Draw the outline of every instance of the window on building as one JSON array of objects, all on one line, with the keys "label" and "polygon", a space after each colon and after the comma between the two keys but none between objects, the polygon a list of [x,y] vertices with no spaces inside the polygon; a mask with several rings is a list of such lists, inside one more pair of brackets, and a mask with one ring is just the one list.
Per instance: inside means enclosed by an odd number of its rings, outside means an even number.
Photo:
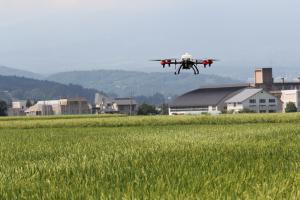
[{"label": "window on building", "polygon": [[251,99],[250,98],[249,103],[254,104],[256,103],[256,99]]},{"label": "window on building", "polygon": [[269,103],[276,103],[276,100],[274,99],[269,99]]},{"label": "window on building", "polygon": [[236,107],[236,103],[235,102],[233,106]]},{"label": "window on building", "polygon": [[262,103],[266,103],[266,99],[260,99],[259,102]]},{"label": "window on building", "polygon": [[266,110],[260,110],[260,113],[266,113]]},{"label": "window on building", "polygon": [[273,110],[269,110],[269,113],[275,113],[277,111]]}]

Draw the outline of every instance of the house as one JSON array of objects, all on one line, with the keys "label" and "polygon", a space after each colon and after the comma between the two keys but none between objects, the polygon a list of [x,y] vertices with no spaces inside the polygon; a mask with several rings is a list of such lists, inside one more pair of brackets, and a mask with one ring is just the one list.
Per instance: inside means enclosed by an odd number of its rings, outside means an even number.
[{"label": "house", "polygon": [[169,115],[188,115],[209,114],[218,114],[227,110],[227,106],[225,102],[228,99],[232,97],[240,92],[244,89],[251,86],[248,84],[236,84],[234,85],[227,85],[210,87],[206,87],[191,91],[178,97],[170,104],[169,109]]},{"label": "house", "polygon": [[281,112],[281,102],[278,98],[262,89],[252,88],[247,88],[242,91],[225,101],[227,105],[227,110],[236,113],[246,110],[252,111],[258,113],[270,113]]},{"label": "house", "polygon": [[113,100],[113,102],[112,109],[122,114],[133,115],[137,114],[137,110],[138,106],[137,101],[132,98],[117,98]]},{"label": "house", "polygon": [[97,114],[108,113],[114,113],[117,111],[113,109],[113,99],[104,95],[100,94],[101,93],[96,93],[95,96],[95,103],[93,107],[93,113]]},{"label": "house", "polygon": [[300,91],[299,89],[295,89],[293,90],[282,90],[281,93],[281,100],[283,104],[282,109],[283,107],[283,112],[285,112],[285,110],[287,103],[292,102],[296,105],[298,112],[300,112]]}]

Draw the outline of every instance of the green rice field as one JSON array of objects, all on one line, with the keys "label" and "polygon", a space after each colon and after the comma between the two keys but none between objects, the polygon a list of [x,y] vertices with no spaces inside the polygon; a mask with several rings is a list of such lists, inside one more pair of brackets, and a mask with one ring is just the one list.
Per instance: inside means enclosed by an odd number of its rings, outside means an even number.
[{"label": "green rice field", "polygon": [[32,118],[27,117],[15,118],[0,118],[0,199],[57,199],[199,199],[300,199],[300,114],[246,114],[244,115],[197,116],[170,116],[128,117],[118,115],[72,116]]}]

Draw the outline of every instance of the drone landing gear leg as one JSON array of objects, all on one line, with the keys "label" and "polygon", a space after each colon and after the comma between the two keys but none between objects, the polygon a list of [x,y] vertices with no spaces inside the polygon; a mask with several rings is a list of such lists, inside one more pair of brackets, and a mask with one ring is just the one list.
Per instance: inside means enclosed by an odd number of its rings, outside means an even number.
[{"label": "drone landing gear leg", "polygon": [[197,74],[199,74],[199,70],[196,64],[195,67],[195,68],[197,72]]},{"label": "drone landing gear leg", "polygon": [[176,71],[175,74],[175,75],[179,75],[182,68],[182,64],[178,69],[177,73]]},{"label": "drone landing gear leg", "polygon": [[194,67],[192,67],[193,71],[194,71],[194,75],[198,74],[197,73]]}]

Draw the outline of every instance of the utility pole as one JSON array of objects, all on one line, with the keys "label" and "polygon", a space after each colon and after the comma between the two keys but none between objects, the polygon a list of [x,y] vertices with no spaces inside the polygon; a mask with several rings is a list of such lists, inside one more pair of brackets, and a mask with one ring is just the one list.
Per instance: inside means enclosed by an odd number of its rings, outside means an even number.
[{"label": "utility pole", "polygon": [[130,113],[129,111],[131,117],[132,114],[132,104],[133,94],[133,90],[131,90],[130,95]]},{"label": "utility pole", "polygon": [[285,78],[283,77],[281,78],[282,82],[282,90],[284,90]]}]

